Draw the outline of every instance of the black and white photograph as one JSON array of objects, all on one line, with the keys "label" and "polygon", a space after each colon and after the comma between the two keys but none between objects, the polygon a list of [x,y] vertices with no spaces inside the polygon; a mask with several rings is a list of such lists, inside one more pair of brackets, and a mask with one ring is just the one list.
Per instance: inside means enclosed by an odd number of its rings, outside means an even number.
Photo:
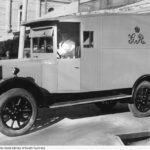
[{"label": "black and white photograph", "polygon": [[0,150],[43,150],[60,147],[75,148],[78,146],[84,146],[90,148],[113,148],[117,147],[134,148],[141,146],[145,148],[150,145],[150,0],[0,0]]}]

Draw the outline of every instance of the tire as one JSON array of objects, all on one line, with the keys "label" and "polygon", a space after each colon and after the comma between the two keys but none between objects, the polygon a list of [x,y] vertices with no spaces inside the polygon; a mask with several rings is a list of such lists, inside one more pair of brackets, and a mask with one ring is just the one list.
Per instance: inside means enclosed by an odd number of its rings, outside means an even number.
[{"label": "tire", "polygon": [[19,88],[13,88],[15,89],[10,89],[10,90],[4,93],[0,96],[0,132],[8,136],[19,136],[24,134],[31,128],[34,123],[36,119],[37,113],[37,106],[34,97],[27,91],[23,89]]},{"label": "tire", "polygon": [[150,116],[150,82],[146,81],[141,82],[139,85],[138,85],[134,91],[132,96],[133,102],[133,104],[128,104],[129,109],[133,114],[134,116],[139,117],[145,117]]},{"label": "tire", "polygon": [[97,107],[101,109],[103,111],[108,111],[112,110],[112,109],[116,104],[118,102],[114,101],[103,101],[105,102],[101,102],[95,103]]}]

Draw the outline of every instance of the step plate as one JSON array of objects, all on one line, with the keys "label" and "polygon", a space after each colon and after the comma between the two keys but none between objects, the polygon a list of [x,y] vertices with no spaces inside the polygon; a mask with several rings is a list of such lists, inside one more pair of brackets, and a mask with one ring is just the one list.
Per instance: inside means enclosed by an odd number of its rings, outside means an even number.
[{"label": "step plate", "polygon": [[62,102],[56,103],[50,106],[50,108],[54,108],[65,107],[77,105],[86,104],[100,102],[114,100],[112,101],[117,101],[117,100],[130,98],[133,96],[131,95],[122,94],[118,95],[112,96],[97,98],[93,98],[80,100],[74,101]]}]

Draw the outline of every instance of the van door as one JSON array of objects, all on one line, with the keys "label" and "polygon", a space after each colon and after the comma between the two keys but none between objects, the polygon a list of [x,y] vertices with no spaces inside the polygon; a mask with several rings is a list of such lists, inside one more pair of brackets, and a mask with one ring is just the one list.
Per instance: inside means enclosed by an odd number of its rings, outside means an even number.
[{"label": "van door", "polygon": [[79,59],[73,58],[75,59],[59,59],[58,62],[58,91],[62,91],[60,92],[67,91],[79,91],[80,89],[80,59],[78,58]]}]

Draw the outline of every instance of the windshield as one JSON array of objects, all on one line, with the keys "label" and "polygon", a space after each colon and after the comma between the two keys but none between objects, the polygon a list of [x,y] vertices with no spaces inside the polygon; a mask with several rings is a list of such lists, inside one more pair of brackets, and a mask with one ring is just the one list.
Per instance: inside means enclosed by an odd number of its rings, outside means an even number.
[{"label": "windshield", "polygon": [[51,37],[36,37],[38,38],[33,38],[33,53],[53,53],[53,38]]}]

